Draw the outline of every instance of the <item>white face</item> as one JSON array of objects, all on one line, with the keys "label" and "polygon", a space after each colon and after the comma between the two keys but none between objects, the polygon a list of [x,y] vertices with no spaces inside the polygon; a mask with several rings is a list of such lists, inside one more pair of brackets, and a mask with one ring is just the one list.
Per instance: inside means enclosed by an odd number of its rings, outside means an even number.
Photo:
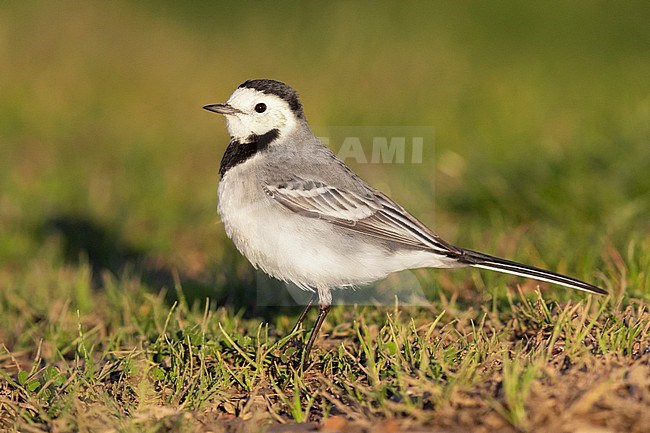
[{"label": "white face", "polygon": [[278,129],[281,135],[287,135],[297,126],[297,119],[287,102],[275,95],[265,93],[249,88],[238,88],[227,101],[228,105],[240,111],[236,113],[226,115],[227,127],[230,136],[241,141],[252,134],[262,135],[274,129]]}]

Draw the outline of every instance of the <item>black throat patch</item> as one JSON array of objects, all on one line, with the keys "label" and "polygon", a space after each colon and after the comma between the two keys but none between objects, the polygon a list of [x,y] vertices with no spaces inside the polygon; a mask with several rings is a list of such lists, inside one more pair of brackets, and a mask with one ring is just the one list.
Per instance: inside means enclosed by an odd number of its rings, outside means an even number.
[{"label": "black throat patch", "polygon": [[232,168],[244,162],[252,157],[257,153],[266,150],[271,142],[279,137],[279,129],[274,129],[262,135],[257,135],[253,134],[246,138],[246,142],[241,142],[233,139],[228,146],[222,158],[220,166],[219,176],[221,180],[226,172]]}]

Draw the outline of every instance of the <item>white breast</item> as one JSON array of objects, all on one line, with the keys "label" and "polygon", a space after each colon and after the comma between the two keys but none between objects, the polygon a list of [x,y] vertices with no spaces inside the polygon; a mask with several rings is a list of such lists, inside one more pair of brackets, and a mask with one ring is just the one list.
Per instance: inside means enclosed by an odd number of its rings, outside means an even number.
[{"label": "white breast", "polygon": [[363,284],[382,279],[391,272],[418,267],[449,267],[440,261],[440,256],[424,251],[405,250],[398,253],[387,250],[355,233],[348,233],[320,219],[305,217],[291,212],[266,195],[262,188],[262,184],[248,174],[258,156],[231,169],[220,182],[218,191],[219,199],[218,209],[226,232],[238,249],[254,266],[279,279],[322,290]]}]

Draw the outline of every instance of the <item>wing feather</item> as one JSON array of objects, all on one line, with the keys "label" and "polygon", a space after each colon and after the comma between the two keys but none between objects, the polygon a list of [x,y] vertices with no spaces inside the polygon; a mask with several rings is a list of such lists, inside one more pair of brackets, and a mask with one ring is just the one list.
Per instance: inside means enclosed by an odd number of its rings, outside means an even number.
[{"label": "wing feather", "polygon": [[461,251],[445,242],[388,197],[378,192],[362,194],[342,189],[317,181],[294,178],[291,181],[264,185],[265,192],[277,202],[292,211],[306,217],[323,219],[333,224],[361,233],[400,244],[406,247],[427,249],[446,255],[456,256]]}]

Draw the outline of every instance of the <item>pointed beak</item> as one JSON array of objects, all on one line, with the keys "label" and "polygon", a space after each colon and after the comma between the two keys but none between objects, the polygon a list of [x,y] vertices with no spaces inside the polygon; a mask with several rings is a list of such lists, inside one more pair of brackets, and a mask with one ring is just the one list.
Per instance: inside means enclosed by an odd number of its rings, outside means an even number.
[{"label": "pointed beak", "polygon": [[225,115],[232,115],[241,113],[241,111],[233,107],[226,103],[221,104],[213,104],[204,106],[203,108],[209,111]]}]

